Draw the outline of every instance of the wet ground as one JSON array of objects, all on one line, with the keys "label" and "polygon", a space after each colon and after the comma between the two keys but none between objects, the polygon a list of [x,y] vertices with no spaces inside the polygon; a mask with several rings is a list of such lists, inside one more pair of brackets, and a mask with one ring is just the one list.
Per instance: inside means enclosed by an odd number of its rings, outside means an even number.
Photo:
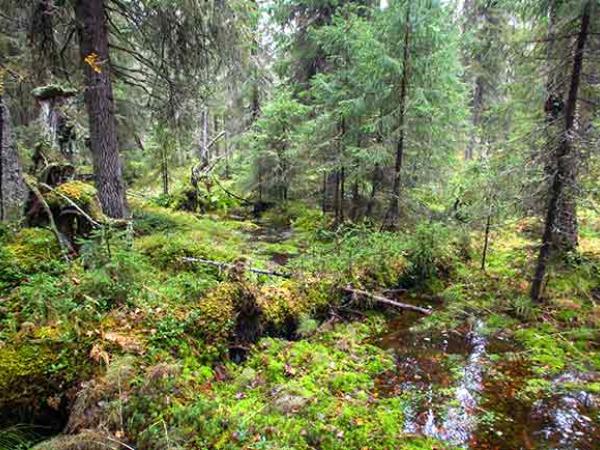
[{"label": "wet ground", "polygon": [[258,227],[249,232],[251,236],[251,243],[257,254],[265,256],[272,268],[279,266],[283,266],[287,265],[288,261],[296,255],[285,250],[285,246],[278,246],[292,237],[293,233],[290,228],[278,228],[263,226],[257,222]]},{"label": "wet ground", "polygon": [[590,450],[600,449],[600,397],[580,389],[586,384],[600,379],[599,374],[568,372],[546,379],[552,388],[543,393],[531,396],[525,395],[528,381],[534,378],[524,350],[506,335],[498,334],[489,336],[482,321],[472,320],[453,330],[437,331],[412,331],[421,317],[414,313],[405,312],[389,322],[388,330],[376,339],[376,344],[393,352],[397,359],[396,368],[380,377],[376,386],[380,396],[401,396],[407,400],[403,428],[406,433],[435,437],[459,448],[508,450],[523,449]]}]

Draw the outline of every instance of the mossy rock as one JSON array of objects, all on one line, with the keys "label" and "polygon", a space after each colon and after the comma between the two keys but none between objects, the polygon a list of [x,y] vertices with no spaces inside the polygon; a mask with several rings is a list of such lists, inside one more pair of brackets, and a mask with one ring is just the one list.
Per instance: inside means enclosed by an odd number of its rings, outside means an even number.
[{"label": "mossy rock", "polygon": [[23,342],[18,344],[8,344],[0,348],[0,420],[12,421],[19,418],[22,413],[33,415],[56,406],[50,406],[53,398],[62,397],[69,392],[69,388],[78,381],[83,380],[92,375],[93,368],[87,356],[87,352],[69,345],[53,343],[41,343]]},{"label": "mossy rock", "polygon": [[73,88],[59,85],[57,84],[51,84],[49,85],[37,87],[32,90],[32,95],[39,100],[42,101],[60,97],[71,97],[77,94],[77,90]]}]

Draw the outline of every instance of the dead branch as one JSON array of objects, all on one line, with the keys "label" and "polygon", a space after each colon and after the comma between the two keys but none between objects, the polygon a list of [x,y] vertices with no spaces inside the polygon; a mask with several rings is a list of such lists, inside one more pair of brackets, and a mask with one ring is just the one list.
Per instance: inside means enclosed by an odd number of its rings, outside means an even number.
[{"label": "dead branch", "polygon": [[[237,264],[217,261],[200,258],[188,257],[183,257],[182,260],[186,262],[203,264],[210,265],[217,267],[221,269],[236,269],[240,266]],[[291,278],[293,274],[254,268],[249,266],[245,266],[244,269],[251,272],[263,275],[274,276],[285,278]]]},{"label": "dead branch", "polygon": [[362,290],[356,289],[348,286],[342,289],[345,292],[350,294],[354,296],[361,296],[366,297],[377,302],[389,305],[401,309],[413,311],[426,315],[431,315],[431,309],[424,308],[417,306],[398,302],[385,297]]},{"label": "dead branch", "polygon": [[41,186],[53,192],[62,198],[79,212],[83,217],[89,221],[92,226],[96,228],[100,228],[101,224],[96,221],[90,216],[72,200],[67,196],[57,191],[50,186],[44,183],[40,183]]},{"label": "dead branch", "polygon": [[242,202],[247,205],[251,205],[254,203],[253,202],[234,193],[228,190],[220,183],[216,177],[213,177],[213,180],[217,186],[221,188],[226,194]]},{"label": "dead branch", "polygon": [[42,206],[46,214],[47,214],[50,226],[57,240],[63,256],[66,262],[70,262],[69,253],[70,250],[67,246],[60,234],[57,227],[51,210],[43,196],[34,182],[30,181],[26,176],[25,182],[31,191],[36,197]]},{"label": "dead branch", "polygon": [[226,133],[223,129],[219,134],[212,139],[207,145],[206,148],[209,149],[219,140],[223,137]]}]

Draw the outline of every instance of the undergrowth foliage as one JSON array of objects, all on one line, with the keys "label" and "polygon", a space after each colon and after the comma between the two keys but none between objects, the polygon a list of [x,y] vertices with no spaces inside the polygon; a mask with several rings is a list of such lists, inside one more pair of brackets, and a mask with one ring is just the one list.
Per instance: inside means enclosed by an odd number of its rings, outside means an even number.
[{"label": "undergrowth foliage", "polygon": [[[3,233],[0,320],[0,407],[49,409],[56,405],[71,405],[68,432],[74,435],[57,438],[56,448],[76,442],[128,442],[140,448],[162,448],[166,446],[233,447],[260,445],[264,448],[353,448],[364,444],[374,448],[432,448],[432,441],[412,439],[400,433],[404,397],[378,398],[377,379],[394,365],[391,355],[368,343],[385,325],[379,316],[340,326],[329,323],[349,300],[340,288],[350,286],[375,292],[398,288],[443,301],[443,309],[421,322],[421,327],[450,328],[485,315],[488,330],[514,330],[514,339],[529,349],[526,358],[534,376],[519,395],[532,401],[548,392],[547,374],[557,374],[572,366],[584,370],[600,364],[590,347],[600,316],[594,304],[594,290],[600,284],[597,260],[592,251],[564,261],[546,287],[554,295],[552,305],[531,304],[520,279],[526,271],[529,240],[517,228],[493,236],[486,273],[479,271],[477,253],[461,228],[435,223],[422,224],[399,233],[377,230],[368,224],[333,227],[320,212],[292,207],[288,218],[280,211],[274,234],[264,234],[264,223],[208,219],[150,204],[134,203],[133,231],[99,229],[78,242],[81,255],[69,264],[61,259],[52,233],[45,229]],[[273,268],[272,256],[289,254],[286,268],[292,279],[264,276],[183,262],[185,256],[225,262],[245,261],[255,267]],[[365,314],[374,304],[354,298],[352,306]],[[99,434],[89,434],[88,429],[104,430]]]}]

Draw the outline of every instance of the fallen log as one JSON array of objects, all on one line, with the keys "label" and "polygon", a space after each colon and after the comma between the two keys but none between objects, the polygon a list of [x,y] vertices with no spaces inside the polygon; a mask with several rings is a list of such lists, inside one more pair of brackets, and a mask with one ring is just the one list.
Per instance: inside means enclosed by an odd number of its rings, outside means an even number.
[{"label": "fallen log", "polygon": [[362,290],[353,288],[349,286],[342,289],[345,292],[357,296],[361,296],[366,297],[380,303],[388,305],[393,306],[400,309],[414,311],[426,315],[431,315],[431,309],[421,307],[409,304],[398,302],[385,297]]},{"label": "fallen log", "polygon": [[[230,269],[237,270],[240,268],[240,264],[222,262],[200,258],[188,257],[183,257],[182,260],[186,262],[203,264],[210,265],[217,267],[221,269]],[[272,276],[276,276],[284,278],[291,278],[293,274],[289,273],[281,272],[255,268],[248,266],[243,266],[243,269],[251,272],[263,275]]]}]

